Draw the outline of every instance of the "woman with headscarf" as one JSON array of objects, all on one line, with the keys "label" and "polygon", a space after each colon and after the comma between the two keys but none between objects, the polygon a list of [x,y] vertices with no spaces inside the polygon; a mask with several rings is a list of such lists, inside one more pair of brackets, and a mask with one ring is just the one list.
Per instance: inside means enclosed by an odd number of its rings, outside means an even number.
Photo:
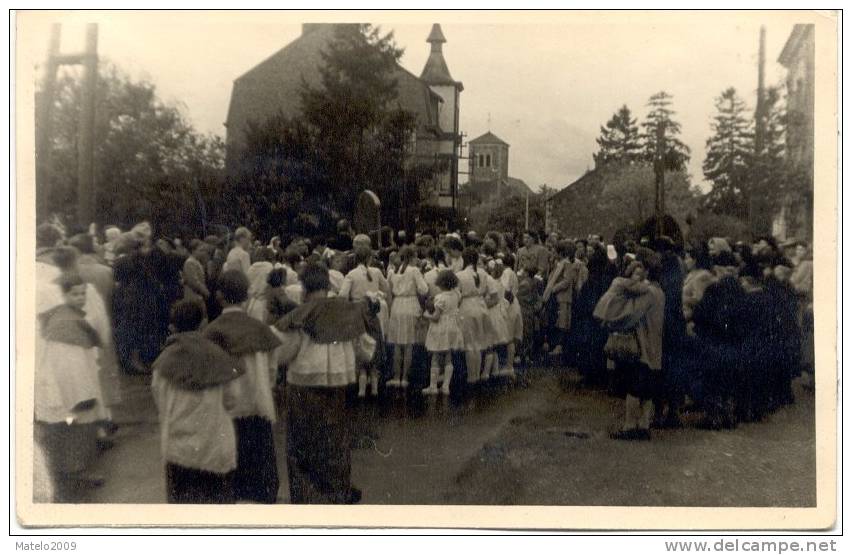
[{"label": "woman with headscarf", "polygon": [[119,251],[126,254],[117,258],[114,264],[114,273],[117,284],[114,296],[115,336],[119,358],[126,370],[136,373],[148,373],[150,364],[156,359],[168,335],[169,310],[172,304],[182,296],[183,291],[180,281],[180,272],[183,266],[183,257],[153,246],[150,225],[146,222],[136,226],[131,232],[123,237]]},{"label": "woman with headscarf", "polygon": [[[610,435],[613,439],[626,440],[651,440],[650,427],[654,412],[654,400],[660,388],[663,352],[663,323],[665,311],[665,295],[655,281],[649,281],[645,265],[637,260],[628,265],[622,277],[615,278],[607,292],[603,295],[594,310],[594,315],[611,333],[607,343],[613,346],[608,355],[614,358],[617,388],[625,397],[624,425],[621,430]],[[652,265],[656,275],[659,269]]]},{"label": "woman with headscarf", "polygon": [[607,339],[607,332],[593,316],[594,309],[600,299],[609,288],[615,276],[615,266],[610,263],[605,250],[600,246],[594,246],[593,251],[588,259],[588,277],[579,292],[573,306],[573,323],[576,341],[576,355],[579,369],[585,383],[589,385],[603,385],[606,380],[606,358],[602,352]]},{"label": "woman with headscarf", "polygon": [[732,428],[736,426],[735,402],[738,384],[742,381],[742,374],[745,370],[743,354],[744,317],[743,312],[748,305],[746,297],[736,274],[736,262],[731,252],[722,252],[714,258],[714,270],[717,280],[706,289],[701,301],[694,307],[693,318],[696,341],[690,342],[694,349],[692,356],[700,367],[701,389],[696,395],[705,408],[705,419],[700,426],[711,429]]}]

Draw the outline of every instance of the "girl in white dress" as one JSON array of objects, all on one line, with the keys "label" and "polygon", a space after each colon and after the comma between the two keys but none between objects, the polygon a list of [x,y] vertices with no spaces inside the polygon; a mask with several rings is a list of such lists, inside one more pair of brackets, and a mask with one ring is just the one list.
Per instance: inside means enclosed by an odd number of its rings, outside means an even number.
[{"label": "girl in white dress", "polygon": [[441,393],[449,395],[453,369],[451,352],[464,349],[464,338],[459,322],[459,306],[461,297],[457,289],[458,279],[452,271],[445,269],[438,274],[435,283],[440,290],[434,299],[434,308],[423,316],[431,322],[426,336],[425,346],[431,357],[430,385],[422,392],[433,395],[438,393],[438,384],[441,365],[444,364],[444,373],[441,378],[442,384]]},{"label": "girl in white dress", "polygon": [[422,315],[422,310],[418,296],[426,296],[428,287],[415,263],[415,250],[407,246],[400,250],[400,265],[398,270],[390,272],[388,278],[393,296],[387,333],[387,341],[394,345],[393,365],[394,371],[394,378],[388,381],[388,386],[406,388],[408,384],[408,374],[411,366],[413,346],[418,342],[418,321]]},{"label": "girl in white dress", "polygon": [[477,267],[479,255],[476,249],[469,247],[463,251],[463,269],[456,274],[459,281],[459,292],[461,296],[460,315],[467,369],[467,380],[469,384],[476,383],[480,380],[482,360],[482,350],[490,346],[490,323],[487,323],[487,310],[484,300],[486,273]]},{"label": "girl in white dress", "polygon": [[446,264],[444,251],[438,247],[434,247],[429,250],[428,257],[432,268],[423,274],[428,287],[428,295],[429,301],[434,301],[435,297],[442,291],[437,284],[437,279],[441,272],[448,269]]},{"label": "girl in white dress", "polygon": [[[386,299],[390,294],[390,287],[380,269],[370,266],[373,254],[369,247],[359,246],[355,248],[354,255],[356,266],[345,277],[340,288],[339,297],[354,301],[359,301],[368,298],[378,302],[380,307],[378,317],[383,337],[387,337],[389,311]],[[362,398],[366,396],[368,379],[371,386],[373,396],[378,396],[378,369],[373,365],[358,368],[358,396]]]},{"label": "girl in white dress", "polygon": [[509,377],[515,377],[514,366],[516,347],[523,338],[523,319],[520,304],[517,298],[519,283],[517,275],[512,268],[514,267],[514,257],[510,254],[506,254],[500,259],[502,270],[500,280],[506,291],[507,302],[506,318],[509,335],[509,340],[507,344],[507,359],[503,374]]},{"label": "girl in white dress", "polygon": [[492,326],[491,347],[486,351],[484,367],[481,380],[486,381],[492,376],[501,375],[498,352],[505,351],[505,347],[509,340],[509,334],[506,319],[506,308],[505,289],[500,280],[497,265],[493,259],[487,263],[489,274],[486,280],[486,287],[485,302],[488,309],[488,316]]}]

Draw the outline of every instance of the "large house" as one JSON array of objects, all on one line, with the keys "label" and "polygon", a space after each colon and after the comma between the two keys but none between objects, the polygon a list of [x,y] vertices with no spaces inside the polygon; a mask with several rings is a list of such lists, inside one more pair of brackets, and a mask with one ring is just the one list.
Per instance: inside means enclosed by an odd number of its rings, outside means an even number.
[{"label": "large house", "polygon": [[780,239],[791,237],[808,239],[812,238],[813,216],[813,186],[815,77],[814,24],[796,24],[793,29],[778,59],[779,63],[786,68],[786,109],[788,119],[786,137],[786,146],[787,156],[796,164],[800,165],[805,169],[809,180],[810,190],[801,198],[786,197],[781,209],[773,221],[773,235]]},{"label": "large house", "polygon": [[[245,143],[245,131],[250,122],[260,123],[280,113],[290,117],[298,116],[302,109],[300,95],[303,80],[311,86],[319,86],[323,52],[334,39],[338,26],[351,24],[306,23],[302,25],[301,36],[239,77],[234,81],[226,124],[226,168],[230,176],[236,172]],[[399,107],[414,114],[417,120],[413,154],[421,162],[444,160],[444,171],[432,179],[430,194],[425,202],[432,205],[453,210],[456,205],[459,144],[459,95],[463,88],[462,83],[452,79],[442,52],[442,46],[446,41],[439,24],[434,24],[427,40],[431,46],[431,53],[419,78],[398,64],[394,72],[399,92],[395,101]]]}]

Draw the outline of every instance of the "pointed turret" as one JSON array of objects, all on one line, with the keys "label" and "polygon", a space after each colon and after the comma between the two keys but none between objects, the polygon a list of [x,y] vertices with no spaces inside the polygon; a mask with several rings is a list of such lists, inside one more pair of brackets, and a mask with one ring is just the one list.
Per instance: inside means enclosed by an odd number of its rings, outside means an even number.
[{"label": "pointed turret", "polygon": [[442,52],[442,45],[447,42],[441,29],[440,24],[435,23],[432,27],[431,31],[426,41],[431,44],[431,51],[420,77],[424,81],[430,85],[460,85],[451,76]]}]

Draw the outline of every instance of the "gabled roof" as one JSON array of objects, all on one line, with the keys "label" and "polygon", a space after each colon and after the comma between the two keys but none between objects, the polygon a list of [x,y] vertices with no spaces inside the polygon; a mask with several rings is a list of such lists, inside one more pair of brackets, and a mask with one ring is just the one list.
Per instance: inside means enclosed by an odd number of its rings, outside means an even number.
[{"label": "gabled roof", "polygon": [[496,144],[508,146],[510,145],[504,141],[489,131],[484,134],[470,141],[469,140],[469,144]]},{"label": "gabled roof", "polygon": [[796,24],[793,29],[777,61],[787,68],[793,61],[799,49],[810,32],[812,36],[814,28],[814,24]]},{"label": "gabled roof", "polygon": [[[303,79],[309,86],[320,86],[320,69],[323,64],[322,53],[334,38],[335,30],[340,24],[311,24],[305,26],[302,34],[292,42],[243,74],[234,81],[226,123],[229,144],[242,142],[245,125],[250,121],[262,121],[279,113],[289,117],[297,116],[301,111],[301,89]],[[418,126],[438,130],[437,109],[442,99],[423,81],[402,67],[397,66],[394,76],[397,80],[398,94],[394,104],[417,115]]]}]

